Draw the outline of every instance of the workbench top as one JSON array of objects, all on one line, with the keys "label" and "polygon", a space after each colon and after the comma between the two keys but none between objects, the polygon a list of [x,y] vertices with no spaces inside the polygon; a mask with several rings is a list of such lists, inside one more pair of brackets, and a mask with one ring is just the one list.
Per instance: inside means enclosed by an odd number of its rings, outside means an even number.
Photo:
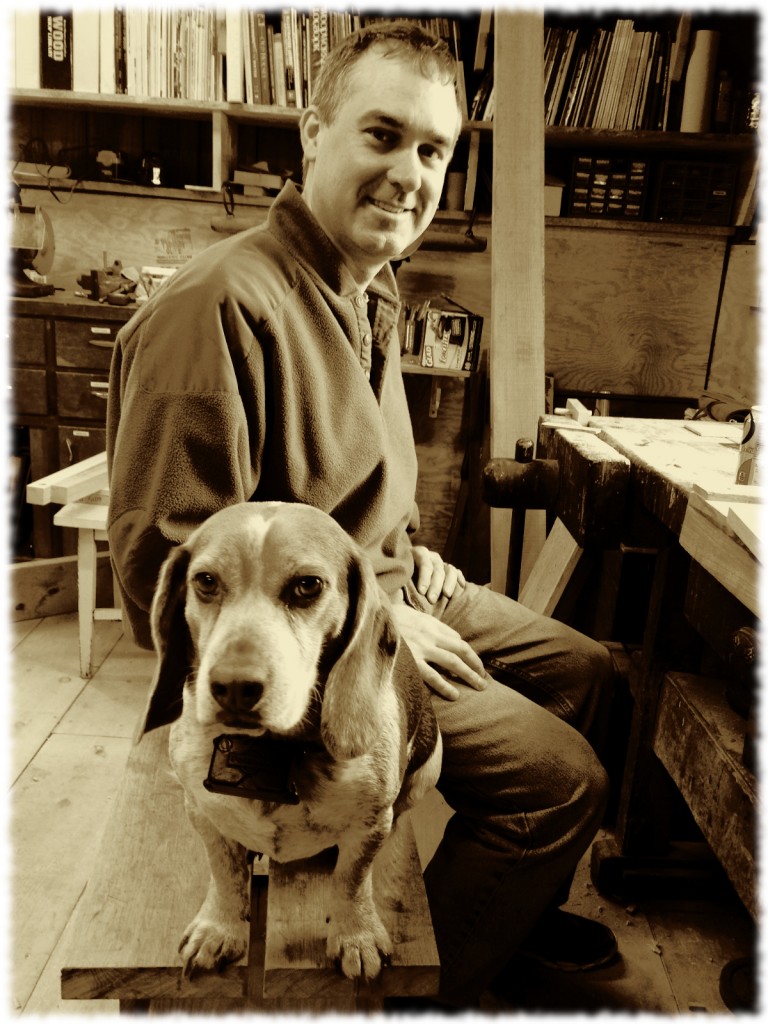
[{"label": "workbench top", "polygon": [[[734,486],[743,425],[707,420],[678,420],[619,417],[590,417],[587,428],[629,460],[632,466],[634,485],[643,503],[664,525],[679,535],[683,523],[689,495],[695,484],[705,490],[720,493]],[[542,422],[549,424],[559,420],[563,430],[579,430],[572,422],[557,416],[546,416]]]}]

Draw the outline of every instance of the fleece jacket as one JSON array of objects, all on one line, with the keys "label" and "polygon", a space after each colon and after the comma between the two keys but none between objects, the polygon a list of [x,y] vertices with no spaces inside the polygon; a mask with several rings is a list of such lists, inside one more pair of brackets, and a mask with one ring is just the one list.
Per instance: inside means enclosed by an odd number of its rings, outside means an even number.
[{"label": "fleece jacket", "polygon": [[392,596],[406,584],[413,571],[410,535],[419,525],[415,500],[417,459],[400,367],[398,329],[400,305],[392,268],[385,265],[364,294],[291,182],[275,201],[264,224],[211,245],[168,279],[119,333],[112,362],[107,415],[107,451],[110,480],[109,538],[111,555],[129,623],[138,644],[150,648],[149,608],[161,565],[172,545],[182,544],[195,527],[220,508],[243,501],[305,502],[330,513],[368,552],[383,590]]}]

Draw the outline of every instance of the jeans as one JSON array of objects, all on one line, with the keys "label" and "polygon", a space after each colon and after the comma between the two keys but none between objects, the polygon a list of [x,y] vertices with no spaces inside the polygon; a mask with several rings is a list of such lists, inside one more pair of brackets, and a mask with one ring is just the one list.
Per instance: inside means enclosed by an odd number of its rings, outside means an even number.
[{"label": "jeans", "polygon": [[599,828],[607,799],[607,777],[594,750],[606,726],[613,676],[612,662],[605,647],[555,620],[540,616],[499,593],[470,583],[432,607],[409,586],[405,601],[443,619],[477,651],[493,678],[482,692],[457,682],[460,698],[452,702],[433,694],[432,701],[444,743],[443,766],[438,788],[454,812],[424,877],[441,964],[440,999],[458,1005],[472,1005],[518,948],[545,909],[565,900],[572,873]]}]

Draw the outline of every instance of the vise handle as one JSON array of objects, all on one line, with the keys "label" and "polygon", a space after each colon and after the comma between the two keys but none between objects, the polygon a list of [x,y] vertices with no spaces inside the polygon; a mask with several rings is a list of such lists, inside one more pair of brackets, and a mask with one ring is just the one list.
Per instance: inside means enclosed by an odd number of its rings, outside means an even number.
[{"label": "vise handle", "polygon": [[554,509],[560,487],[560,469],[558,460],[544,459],[533,459],[524,463],[510,458],[495,458],[487,461],[482,474],[482,497],[490,507],[521,509]]}]

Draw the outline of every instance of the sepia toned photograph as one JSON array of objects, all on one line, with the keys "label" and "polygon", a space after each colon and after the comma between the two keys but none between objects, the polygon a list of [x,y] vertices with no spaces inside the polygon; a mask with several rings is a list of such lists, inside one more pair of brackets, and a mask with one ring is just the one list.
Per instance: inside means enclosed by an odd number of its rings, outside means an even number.
[{"label": "sepia toned photograph", "polygon": [[16,3],[3,14],[9,199],[6,209],[8,774],[5,1013],[11,1017],[169,1016],[757,1016],[763,1012],[758,812],[763,502],[759,203],[763,19],[756,5],[626,4],[251,6],[241,2]]}]

